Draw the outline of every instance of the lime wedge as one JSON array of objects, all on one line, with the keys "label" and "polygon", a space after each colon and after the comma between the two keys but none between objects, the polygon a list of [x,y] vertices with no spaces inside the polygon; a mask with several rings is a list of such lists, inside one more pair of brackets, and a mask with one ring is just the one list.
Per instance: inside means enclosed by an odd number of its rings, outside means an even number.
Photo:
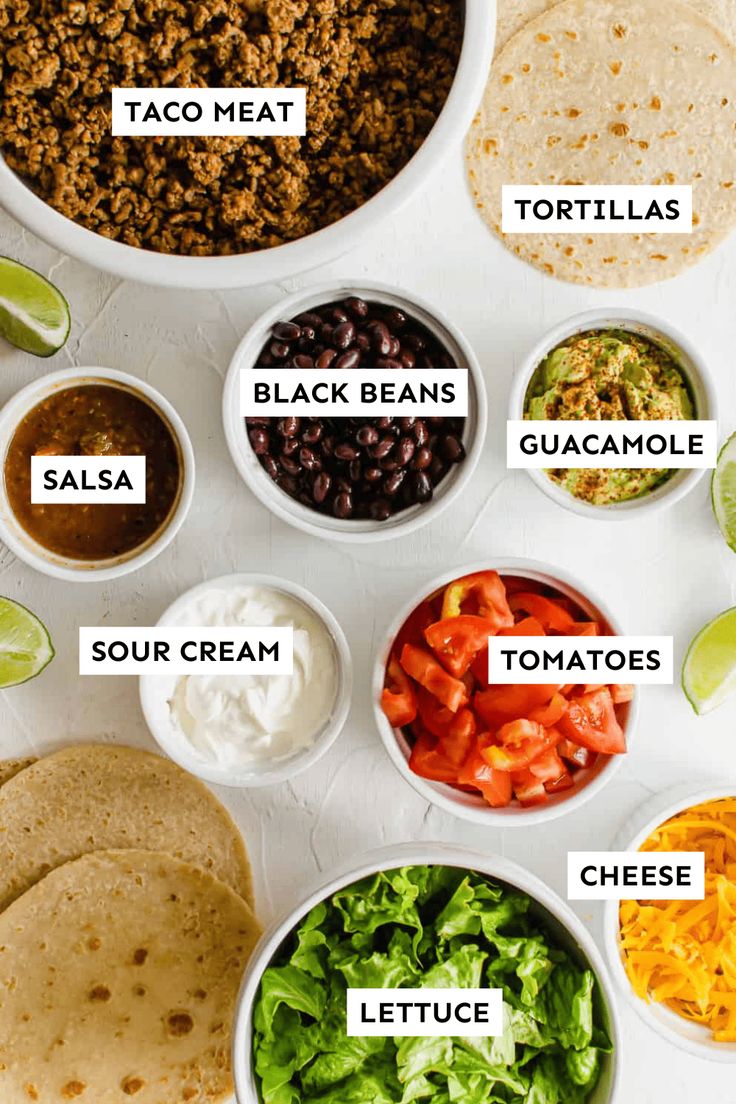
[{"label": "lime wedge", "polygon": [[68,337],[71,323],[68,303],[57,288],[37,272],[7,257],[0,256],[0,335],[12,344],[25,351],[43,357],[51,356],[63,346]]},{"label": "lime wedge", "polygon": [[35,615],[23,606],[8,598],[0,598],[0,688],[5,688],[25,682],[37,676],[53,658],[55,653],[47,629]]},{"label": "lime wedge", "polygon": [[731,549],[736,552],[736,434],[733,434],[721,449],[711,480],[711,499],[714,514],[722,535]]},{"label": "lime wedge", "polygon": [[730,694],[736,691],[736,606],[720,614],[696,634],[689,647],[682,669],[682,689],[697,714],[705,714],[721,705]]}]

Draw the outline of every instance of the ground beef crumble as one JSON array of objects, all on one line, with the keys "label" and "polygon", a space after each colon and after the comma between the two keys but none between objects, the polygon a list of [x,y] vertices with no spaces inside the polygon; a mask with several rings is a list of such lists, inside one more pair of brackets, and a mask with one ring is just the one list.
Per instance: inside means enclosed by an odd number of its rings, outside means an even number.
[{"label": "ground beef crumble", "polygon": [[[462,31],[462,0],[96,0],[0,0],[0,147],[9,166],[58,211],[95,232],[131,245],[167,253],[217,255],[246,252],[294,240],[332,223],[373,196],[404,166],[426,137],[446,99],[458,60]],[[110,133],[110,89],[115,86],[307,86],[308,135],[303,138],[113,138]]]}]

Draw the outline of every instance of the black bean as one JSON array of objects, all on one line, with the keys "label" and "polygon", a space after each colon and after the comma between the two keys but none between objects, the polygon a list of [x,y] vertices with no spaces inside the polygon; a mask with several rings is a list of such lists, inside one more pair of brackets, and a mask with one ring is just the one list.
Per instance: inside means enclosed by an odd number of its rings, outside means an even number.
[{"label": "black bean", "polygon": [[278,461],[283,471],[294,476],[298,475],[300,470],[300,466],[297,460],[290,456],[286,456],[282,454]]},{"label": "black bean", "polygon": [[449,469],[447,465],[440,457],[435,456],[430,465],[428,474],[434,484],[438,484],[444,477]]},{"label": "black bean", "polygon": [[399,339],[395,337],[391,337],[390,340],[389,357],[393,358],[397,358],[400,352],[401,345]]},{"label": "black bean", "polygon": [[323,321],[322,316],[314,311],[307,311],[299,314],[294,320],[294,322],[302,326],[306,325],[316,329],[320,327]]},{"label": "black bean", "polygon": [[378,430],[373,425],[367,425],[360,428],[356,434],[356,440],[358,444],[364,447],[375,444],[379,438]]},{"label": "black bean", "polygon": [[376,426],[380,429],[386,429],[392,426],[394,421],[393,417],[384,416],[376,419]]},{"label": "black bean", "polygon": [[320,422],[316,422],[307,426],[307,427],[302,434],[302,441],[308,445],[313,445],[320,441],[323,435],[324,430],[322,425]]},{"label": "black bean", "polygon": [[334,321],[338,323],[348,322],[349,316],[341,306],[334,306],[331,311],[331,316]]},{"label": "black bean", "polygon": [[402,344],[406,346],[415,352],[419,352],[425,349],[426,345],[425,339],[419,334],[413,332],[402,336]]},{"label": "black bean", "polygon": [[274,325],[272,332],[274,336],[281,342],[285,342],[289,343],[298,340],[302,332],[300,326],[292,322],[279,322]]},{"label": "black bean", "polygon": [[391,308],[387,313],[386,320],[389,327],[394,330],[400,330],[407,324],[407,317],[404,312],[397,308]]},{"label": "black bean", "polygon": [[384,492],[388,497],[392,497],[398,493],[406,476],[406,470],[400,469],[387,476],[383,483],[382,488]]},{"label": "black bean", "polygon": [[414,424],[413,433],[417,446],[421,448],[425,445],[429,439],[429,432],[425,423],[421,419]]},{"label": "black bean", "polygon": [[339,460],[346,461],[351,461],[357,459],[359,452],[357,448],[356,448],[348,442],[341,442],[335,446],[334,453],[335,457]]},{"label": "black bean", "polygon": [[414,499],[418,503],[428,502],[433,497],[433,488],[432,483],[428,475],[422,471],[413,473],[412,479],[413,487],[412,487]]},{"label": "black bean", "polygon": [[300,424],[300,420],[296,417],[290,416],[280,419],[277,423],[277,432],[285,437],[293,437],[299,432]]},{"label": "black bean", "polygon": [[365,319],[369,312],[369,306],[367,302],[361,298],[357,297],[349,297],[344,302],[345,308],[358,319]]},{"label": "black bean", "polygon": [[361,354],[360,350],[356,348],[352,348],[341,354],[336,361],[334,367],[338,370],[347,370],[356,368],[360,362],[361,358]]},{"label": "black bean", "polygon": [[403,366],[400,360],[390,357],[381,357],[376,359],[375,364],[376,369],[395,370],[401,370]]},{"label": "black bean", "polygon": [[302,370],[312,370],[315,366],[313,357],[302,353],[293,357],[293,363],[295,369]]},{"label": "black bean", "polygon": [[272,357],[277,360],[284,360],[290,353],[290,348],[288,344],[283,342],[273,341],[269,347],[269,351]]},{"label": "black bean", "polygon": [[353,512],[353,502],[351,494],[346,492],[342,492],[336,496],[333,506],[333,511],[336,517],[340,519],[346,519],[350,518]]},{"label": "black bean", "polygon": [[286,456],[291,456],[299,450],[300,444],[298,437],[284,439],[280,450],[280,454]]},{"label": "black bean", "polygon": [[304,445],[299,451],[298,457],[301,467],[310,472],[316,472],[321,469],[322,464],[318,456],[310,449]]},{"label": "black bean", "polygon": [[367,352],[371,346],[370,336],[366,332],[362,331],[356,335],[355,344],[362,352]]},{"label": "black bean", "polygon": [[405,436],[400,439],[396,449],[396,457],[400,466],[404,467],[410,462],[414,454],[416,447],[415,441],[411,437]]},{"label": "black bean", "polygon": [[363,476],[365,481],[370,484],[378,482],[383,478],[384,472],[378,467],[373,466],[366,469]]},{"label": "black bean", "polygon": [[449,435],[442,440],[440,447],[440,452],[443,458],[451,463],[456,463],[462,460],[465,455],[465,450],[462,442],[457,436]]},{"label": "black bean", "polygon": [[336,350],[332,348],[327,348],[321,352],[317,358],[315,366],[318,370],[325,370],[330,368],[338,355]]},{"label": "black bean", "polygon": [[250,443],[256,455],[261,455],[265,454],[269,451],[270,443],[270,438],[269,434],[265,428],[258,427],[251,429],[249,435]]},{"label": "black bean", "polygon": [[370,515],[373,520],[380,521],[386,521],[391,515],[392,511],[390,503],[384,499],[374,499],[370,506]]},{"label": "black bean", "polygon": [[416,357],[413,351],[402,346],[399,353],[398,359],[400,360],[401,364],[404,369],[414,369],[416,366]]},{"label": "black bean", "polygon": [[344,350],[348,349],[355,339],[356,333],[354,322],[348,320],[342,322],[335,327],[333,334],[333,340],[338,349]]},{"label": "black bean", "polygon": [[331,485],[331,478],[329,474],[323,471],[317,475],[312,486],[312,492],[315,502],[322,504],[325,500],[329,492]]},{"label": "black bean", "polygon": [[401,417],[399,420],[399,425],[401,430],[405,432],[413,428],[416,421],[416,417],[410,416],[408,417]]},{"label": "black bean", "polygon": [[393,447],[395,442],[393,437],[389,436],[385,436],[374,445],[369,448],[369,453],[372,458],[380,460],[387,456]]},{"label": "black bean", "polygon": [[247,427],[255,426],[266,427],[270,425],[270,419],[266,417],[249,417],[245,419]]},{"label": "black bean", "polygon": [[263,467],[272,480],[276,480],[279,473],[279,468],[274,456],[267,454],[260,458]]},{"label": "black bean", "polygon": [[362,466],[360,460],[357,458],[350,462],[348,472],[351,482],[356,483],[360,481],[362,476]]},{"label": "black bean", "polygon": [[417,450],[413,459],[412,468],[419,471],[424,470],[429,467],[433,458],[432,451],[425,447],[422,447]]}]

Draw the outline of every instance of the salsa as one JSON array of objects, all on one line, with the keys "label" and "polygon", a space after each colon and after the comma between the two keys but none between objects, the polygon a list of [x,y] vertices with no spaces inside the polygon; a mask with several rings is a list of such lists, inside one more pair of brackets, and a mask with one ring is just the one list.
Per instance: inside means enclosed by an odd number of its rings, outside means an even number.
[{"label": "salsa", "polygon": [[[182,472],[179,445],[163,416],[144,398],[117,385],[89,383],[56,391],[33,408],[17,426],[5,457],[4,474],[7,495],[16,520],[31,537],[49,551],[69,558],[89,561],[119,557],[143,545],[163,527],[171,515],[179,497]],[[35,455],[90,456],[144,455],[146,459],[146,504],[31,504],[31,457]]]}]

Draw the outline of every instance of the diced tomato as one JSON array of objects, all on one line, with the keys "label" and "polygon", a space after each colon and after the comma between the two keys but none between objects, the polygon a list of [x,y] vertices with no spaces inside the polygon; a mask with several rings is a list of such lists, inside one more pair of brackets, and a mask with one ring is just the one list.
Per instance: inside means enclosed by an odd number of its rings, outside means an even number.
[{"label": "diced tomato", "polygon": [[486,690],[476,692],[473,701],[474,708],[486,725],[492,730],[511,719],[525,718],[531,710],[549,703],[558,689],[558,684],[508,685],[493,684]]},{"label": "diced tomato", "polygon": [[542,636],[546,635],[544,629],[539,621],[533,617],[523,618],[510,628],[500,630],[498,635],[505,636]]},{"label": "diced tomato", "polygon": [[514,618],[508,603],[504,584],[496,571],[485,571],[462,577],[449,585],[444,592],[441,619],[454,618],[463,613],[463,604],[472,597],[476,608],[465,612],[476,612],[491,624],[491,634],[514,625]]},{"label": "diced tomato", "polygon": [[539,724],[545,727],[554,726],[566,712],[568,705],[567,699],[558,691],[548,704],[534,708],[526,713],[526,718]]},{"label": "diced tomato", "polygon": [[625,737],[616,717],[614,705],[610,691],[605,687],[590,693],[584,694],[570,702],[566,713],[559,723],[560,730],[568,739],[593,751],[605,754],[619,754],[626,751]]},{"label": "diced tomato", "polygon": [[514,795],[523,806],[528,807],[543,804],[548,800],[548,795],[543,782],[533,776],[528,769],[512,773],[511,779]]},{"label": "diced tomato", "polygon": [[395,655],[391,655],[387,664],[386,683],[381,698],[381,706],[389,721],[393,727],[402,727],[411,723],[417,715],[417,698],[411,681],[404,671]]},{"label": "diced tomato", "polygon": [[488,671],[488,648],[486,647],[478,653],[470,667],[470,671],[475,679],[482,687],[487,688],[489,684]]},{"label": "diced tomato", "polygon": [[450,675],[437,661],[431,653],[425,649],[411,644],[404,644],[399,661],[405,672],[437,698],[444,705],[454,713],[468,701],[468,694],[464,683]]},{"label": "diced tomato", "polygon": [[568,739],[562,739],[558,745],[558,751],[561,756],[580,769],[585,769],[593,765],[597,755],[589,749],[576,744]]},{"label": "diced tomato", "polygon": [[458,783],[471,786],[479,790],[490,806],[494,807],[505,807],[511,802],[512,794],[511,775],[507,772],[494,770],[484,759],[476,746],[470,753],[458,774]]},{"label": "diced tomato", "polygon": [[436,700],[423,686],[418,692],[418,702],[419,716],[426,731],[438,739],[445,754],[458,767],[464,762],[475,740],[476,722],[473,712],[467,708],[461,708],[455,714]]},{"label": "diced tomato", "polygon": [[517,771],[525,769],[543,752],[556,744],[560,737],[556,729],[546,729],[534,722],[523,720],[517,720],[501,727],[497,733],[498,744],[487,746],[481,746],[481,755],[493,767],[498,770]]},{"label": "diced tomato", "polygon": [[427,627],[424,632],[425,639],[445,668],[456,678],[460,678],[465,674],[478,653],[488,645],[488,637],[494,633],[491,622],[480,616],[464,614],[453,617],[444,618]]},{"label": "diced tomato", "polygon": [[566,768],[561,775],[556,780],[545,783],[545,788],[548,794],[554,794],[563,792],[574,787],[575,781],[571,773]]},{"label": "diced tomato", "polygon": [[425,600],[410,614],[400,629],[394,642],[392,650],[399,657],[405,643],[422,645],[424,640],[424,630],[437,618],[431,600]]},{"label": "diced tomato", "polygon": [[575,624],[574,618],[560,603],[535,593],[527,591],[514,594],[511,598],[509,603],[511,608],[514,612],[522,611],[539,621],[547,633],[551,632],[568,633]]},{"label": "diced tomato", "polygon": [[[555,745],[549,747],[532,761],[528,768],[532,775],[544,783],[554,782],[564,774],[567,769],[560,758]],[[559,741],[559,732],[556,737]]]},{"label": "diced tomato", "polygon": [[575,621],[566,635],[575,636],[595,636],[600,635],[600,627],[598,623],[593,621],[581,622]]},{"label": "diced tomato", "polygon": [[610,693],[614,704],[623,704],[633,700],[634,694],[634,684],[616,684],[609,686]]},{"label": "diced tomato", "polygon": [[410,769],[416,774],[429,780],[453,784],[457,780],[458,768],[447,756],[444,750],[436,739],[427,733],[422,733],[417,740],[412,750],[409,761]]}]

